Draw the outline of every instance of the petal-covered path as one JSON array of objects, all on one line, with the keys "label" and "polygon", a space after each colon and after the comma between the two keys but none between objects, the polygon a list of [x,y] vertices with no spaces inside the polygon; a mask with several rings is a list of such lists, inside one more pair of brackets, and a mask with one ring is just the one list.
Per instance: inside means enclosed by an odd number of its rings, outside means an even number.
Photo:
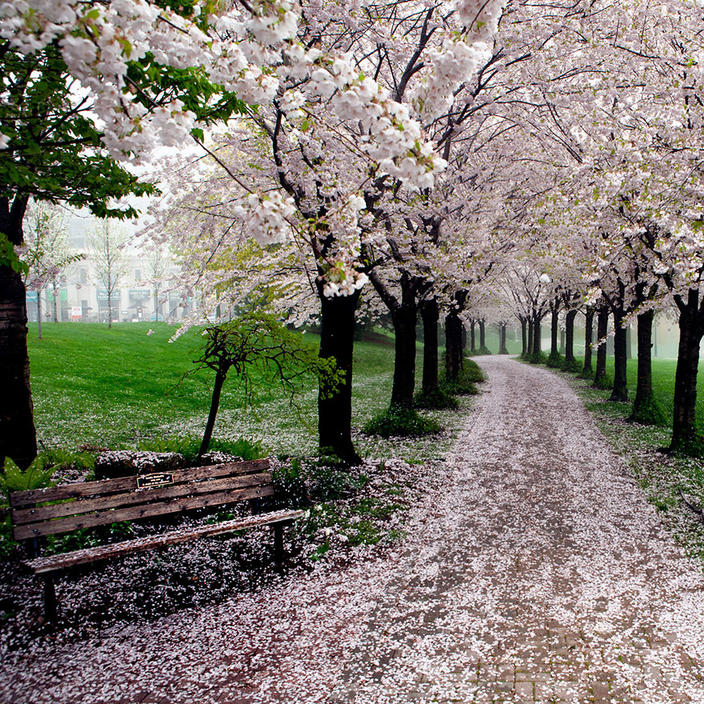
[{"label": "petal-covered path", "polygon": [[608,446],[570,387],[551,372],[498,356],[480,360],[490,377],[448,461],[440,467],[425,500],[411,511],[409,537],[396,551],[341,571],[323,567],[311,574],[289,574],[277,584],[253,594],[239,595],[220,605],[177,614],[152,623],[112,629],[93,640],[51,647],[44,644],[34,652],[8,655],[0,673],[0,703],[15,704],[49,702],[183,704],[266,702],[299,703],[524,702],[649,704],[704,701],[704,580],[699,568],[684,557],[660,525],[656,513]]}]

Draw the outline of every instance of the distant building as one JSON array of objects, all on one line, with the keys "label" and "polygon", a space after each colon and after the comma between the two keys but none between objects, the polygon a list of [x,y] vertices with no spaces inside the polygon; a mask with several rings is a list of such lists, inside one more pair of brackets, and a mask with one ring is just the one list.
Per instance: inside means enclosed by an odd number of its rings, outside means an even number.
[{"label": "distant building", "polygon": [[[57,320],[64,322],[108,322],[108,298],[105,290],[99,283],[99,278],[88,232],[95,227],[96,221],[93,217],[77,214],[69,220],[67,228],[70,246],[77,253],[83,254],[84,258],[68,267],[57,286],[48,286],[42,292],[41,311],[45,321]],[[112,307],[112,319],[116,322],[128,322],[162,320],[174,322],[182,319],[193,302],[177,291],[168,291],[170,285],[166,280],[160,281],[158,287],[153,279],[153,267],[144,252],[128,245],[123,252],[118,290],[113,294]],[[27,291],[27,307],[28,319],[35,323],[37,319],[37,291]],[[173,275],[175,268],[172,263],[166,263],[166,279]]]}]

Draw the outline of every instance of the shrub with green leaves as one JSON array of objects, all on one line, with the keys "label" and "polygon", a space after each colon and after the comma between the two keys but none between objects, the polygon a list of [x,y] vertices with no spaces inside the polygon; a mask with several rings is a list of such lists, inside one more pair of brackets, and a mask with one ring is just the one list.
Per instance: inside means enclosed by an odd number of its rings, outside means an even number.
[{"label": "shrub with green leaves", "polygon": [[459,404],[458,400],[453,396],[439,388],[437,391],[430,393],[420,393],[415,396],[414,400],[414,404],[417,408],[430,409],[454,409],[458,408]]},{"label": "shrub with green leaves", "polygon": [[369,435],[379,435],[383,437],[400,436],[420,436],[438,432],[442,429],[436,421],[423,417],[414,410],[396,406],[392,406],[374,417],[364,425],[364,432]]}]

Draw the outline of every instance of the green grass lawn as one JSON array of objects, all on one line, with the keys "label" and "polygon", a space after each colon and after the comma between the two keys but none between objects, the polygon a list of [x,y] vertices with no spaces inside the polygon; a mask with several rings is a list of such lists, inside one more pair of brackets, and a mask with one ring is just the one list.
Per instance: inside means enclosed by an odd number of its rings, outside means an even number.
[{"label": "green grass lawn", "polygon": [[[136,446],[145,439],[196,437],[202,433],[208,412],[213,374],[206,370],[183,377],[192,367],[202,338],[195,328],[172,342],[168,342],[177,328],[164,323],[126,323],[112,325],[67,323],[43,324],[43,340],[38,340],[36,325],[30,325],[29,343],[32,387],[38,437],[41,446],[73,449],[86,444],[111,448]],[[225,385],[213,438],[231,441],[245,436],[263,442],[267,451],[288,454],[310,454],[315,451],[317,435],[317,390],[314,380],[296,400],[297,409],[290,406],[289,399],[269,380],[257,379],[254,402],[246,408],[243,392],[233,373]],[[353,394],[353,426],[358,429],[374,414],[387,407],[390,397],[393,366],[393,340],[375,336],[375,342],[356,342]],[[395,444],[363,436],[358,440],[363,452],[380,457],[397,456],[421,459],[442,454],[444,442],[413,439]],[[444,412],[433,414],[450,430],[461,422],[461,413]],[[417,374],[419,381],[423,362],[419,353]],[[308,333],[310,344],[317,345],[317,337]]]},{"label": "green grass lawn", "polygon": [[[676,360],[652,359],[653,391],[657,401],[667,418],[668,425],[672,424],[674,384],[676,367]],[[627,361],[627,380],[629,396],[631,403],[627,404],[608,404],[613,406],[612,411],[615,415],[629,415],[631,404],[635,396],[637,381],[637,359],[632,359]],[[702,385],[704,361],[700,365],[700,372],[698,380],[697,411],[697,420],[700,425],[704,422],[704,389]],[[611,355],[607,360],[607,375],[613,380],[614,366],[614,361]],[[608,398],[609,392],[603,390],[594,396]]]}]

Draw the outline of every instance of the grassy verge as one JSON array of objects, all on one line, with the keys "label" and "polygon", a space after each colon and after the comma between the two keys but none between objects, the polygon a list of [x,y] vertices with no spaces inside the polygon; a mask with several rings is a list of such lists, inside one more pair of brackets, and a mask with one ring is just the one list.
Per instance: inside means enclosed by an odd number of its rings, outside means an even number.
[{"label": "grassy verge", "polygon": [[[191,367],[201,340],[197,330],[192,330],[170,344],[175,328],[163,323],[115,324],[112,329],[98,324],[45,323],[42,341],[37,340],[36,326],[30,326],[29,342],[36,425],[42,448],[77,448],[84,445],[115,448],[134,447],[166,439],[191,441],[202,433],[209,405],[212,377],[208,372],[199,372],[180,380]],[[312,455],[316,447],[317,392],[313,380],[291,408],[290,399],[269,382],[253,380],[257,388],[254,402],[246,408],[243,393],[233,376],[225,384],[214,437],[221,442],[233,442],[243,437],[261,442],[268,453],[290,455]],[[382,458],[402,457],[414,462],[439,457],[446,452],[462,417],[452,409],[424,414],[445,429],[433,438],[407,438],[402,442],[367,436],[360,432],[365,422],[388,407],[393,373],[393,349],[377,340],[356,342],[353,394],[353,422],[358,446],[364,455]],[[418,380],[422,370],[422,355],[418,354]],[[316,335],[308,335],[312,344],[317,344]]]}]

